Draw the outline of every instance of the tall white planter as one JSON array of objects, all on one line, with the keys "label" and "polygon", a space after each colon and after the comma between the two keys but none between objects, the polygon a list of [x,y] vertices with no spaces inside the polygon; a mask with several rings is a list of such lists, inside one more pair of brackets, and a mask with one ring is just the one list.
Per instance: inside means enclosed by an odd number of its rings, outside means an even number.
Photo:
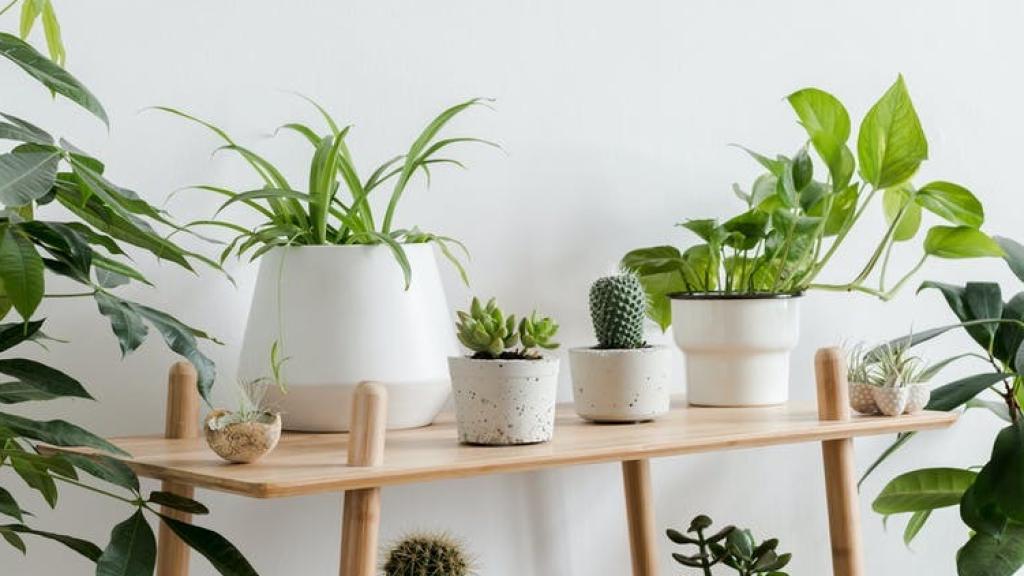
[{"label": "tall white planter", "polygon": [[305,431],[343,431],[348,430],[352,393],[358,383],[367,379],[381,382],[389,389],[388,426],[395,429],[430,425],[451,392],[446,358],[459,352],[433,248],[429,243],[404,246],[413,272],[411,287],[405,291],[402,272],[391,251],[385,246],[312,246],[275,249],[262,256],[241,352],[239,376],[248,379],[270,374],[270,352],[273,342],[280,341],[287,394],[273,392],[275,407],[282,412],[285,429]]},{"label": "tall white planter", "polygon": [[790,356],[799,339],[799,298],[791,295],[769,295],[749,297],[695,294],[677,294],[672,299],[673,330],[676,343],[684,353],[686,364],[687,396],[689,404],[709,406],[752,406],[782,404],[789,399]]}]

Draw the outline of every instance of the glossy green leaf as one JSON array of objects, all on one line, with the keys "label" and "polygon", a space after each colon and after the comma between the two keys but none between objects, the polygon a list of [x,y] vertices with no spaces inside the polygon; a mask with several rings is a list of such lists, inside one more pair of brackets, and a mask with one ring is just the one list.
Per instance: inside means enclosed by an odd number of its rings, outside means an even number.
[{"label": "glossy green leaf", "polygon": [[0,238],[0,279],[3,283],[3,290],[13,306],[25,320],[29,320],[43,298],[44,284],[44,271],[43,262],[32,243],[20,234],[13,232],[11,226],[3,226]]},{"label": "glossy green leaf", "polygon": [[1001,535],[997,537],[981,533],[972,535],[969,540],[958,552],[956,558],[958,576],[1014,576],[1024,564],[1024,525],[1012,522]]},{"label": "glossy green leaf", "polygon": [[101,549],[93,543],[75,537],[44,531],[36,530],[22,524],[9,524],[7,525],[0,525],[0,530],[7,530],[21,534],[28,534],[54,541],[59,543],[78,553],[88,559],[94,562],[98,560],[102,553]]},{"label": "glossy green leaf", "polygon": [[122,455],[128,454],[102,438],[77,426],[61,420],[39,421],[7,413],[0,412],[0,427],[6,428],[21,436],[56,446],[73,447],[88,447],[107,452]]},{"label": "glossy green leaf", "polygon": [[27,548],[22,538],[16,533],[0,526],[0,535],[8,544],[17,549],[24,554],[27,552]]},{"label": "glossy green leaf", "polygon": [[984,210],[980,201],[967,189],[957,184],[943,181],[935,181],[927,184],[919,189],[914,199],[917,204],[953,224],[978,228],[984,223]]},{"label": "glossy green leaf", "polygon": [[893,232],[893,239],[898,242],[907,241],[914,238],[920,228],[922,217],[921,207],[913,202],[911,193],[906,186],[898,186],[884,190],[883,196],[883,209],[888,223],[892,225],[898,217],[899,221]]},{"label": "glossy green leaf", "polygon": [[1024,283],[1024,246],[1017,242],[1009,238],[997,236],[993,238],[1003,250],[1003,257],[1014,274]]},{"label": "glossy green leaf", "polygon": [[11,493],[9,492],[0,485],[0,514],[16,519],[20,522],[23,521],[23,514],[19,505]]},{"label": "glossy green leaf", "polygon": [[23,342],[31,340],[37,336],[44,321],[40,320],[23,323],[14,323],[0,324],[0,352],[5,351]]},{"label": "glossy green leaf", "polygon": [[258,576],[257,572],[239,551],[231,543],[218,533],[192,524],[185,523],[164,515],[160,515],[163,521],[182,541],[205,557],[218,572],[224,576]]},{"label": "glossy green leaf", "polygon": [[979,230],[965,226],[956,227],[942,226],[935,226],[929,230],[925,240],[924,247],[926,253],[933,256],[950,259],[988,257],[1003,257],[1003,252],[999,245],[991,238]]},{"label": "glossy green leaf", "polygon": [[169,492],[161,491],[155,491],[150,493],[148,501],[149,503],[163,506],[192,514],[204,515],[209,513],[208,508],[201,503],[189,498]]},{"label": "glossy green leaf", "polygon": [[51,90],[66,97],[92,113],[108,125],[106,112],[96,97],[82,84],[62,68],[35,50],[32,46],[12,35],[0,32],[0,54],[9,59]]},{"label": "glossy green leaf", "polygon": [[0,359],[0,373],[13,377],[18,381],[0,384],[0,403],[14,403],[28,401],[43,401],[58,398],[74,398],[93,399],[83,386],[75,379],[58,370],[33,360],[17,358]]},{"label": "glossy green leaf", "polygon": [[905,473],[895,478],[888,483],[875,499],[872,505],[874,512],[885,515],[922,511],[958,505],[964,493],[973,483],[977,474],[973,471],[954,468],[928,468]]},{"label": "glossy green leaf", "polygon": [[961,406],[990,387],[1007,379],[1008,375],[995,372],[989,372],[965,377],[937,388],[933,390],[926,409],[940,411],[950,411]]},{"label": "glossy green leaf", "polygon": [[815,149],[828,167],[831,177],[831,183],[834,189],[843,189],[847,185],[854,170],[852,155],[846,145],[850,132],[850,121],[848,113],[840,101],[830,94],[815,88],[807,88],[791,94],[787,99],[797,114]]},{"label": "glossy green leaf", "polygon": [[9,459],[14,470],[26,485],[39,493],[52,509],[56,506],[59,496],[56,484],[46,467],[37,463],[33,459],[10,455]]},{"label": "glossy green leaf", "polygon": [[36,152],[13,152],[0,155],[0,203],[8,207],[17,207],[26,205],[46,195],[52,187],[56,176],[60,154],[56,151],[40,151]]},{"label": "glossy green leaf", "polygon": [[111,533],[110,542],[98,560],[96,567],[96,576],[150,576],[155,568],[156,556],[156,539],[141,509],[138,509],[131,517],[115,526]]},{"label": "glossy green leaf", "polygon": [[889,188],[907,181],[916,171],[921,162],[928,158],[928,147],[926,138],[901,75],[865,116],[860,127],[858,139],[858,155],[862,177],[877,189]]},{"label": "glossy green leaf", "polygon": [[1000,537],[1009,521],[1019,522],[1024,515],[1024,424],[1016,423],[1003,428],[997,435],[989,461],[980,471],[973,485],[965,492],[960,509],[962,520],[977,532]]},{"label": "glossy green leaf", "polygon": [[[999,284],[988,282],[967,282],[964,288],[963,297],[969,316],[972,320],[999,319],[1003,318],[1003,304],[1001,290]],[[1000,324],[994,323],[981,324],[977,329],[984,332],[987,336],[983,341],[985,349],[988,350],[995,337]]]},{"label": "glossy green leaf", "polygon": [[49,54],[51,59],[60,66],[63,67],[66,59],[66,51],[63,42],[61,28],[51,1],[46,0],[42,12],[42,20],[45,38]]},{"label": "glossy green leaf", "polygon": [[128,303],[106,292],[100,291],[93,295],[100,313],[109,319],[113,332],[117,339],[123,356],[137,349],[146,340],[148,329],[143,320],[142,316]]},{"label": "glossy green leaf", "polygon": [[103,454],[82,455],[78,454],[63,454],[63,458],[76,468],[96,478],[121,487],[138,494],[140,488],[137,476],[124,462]]}]

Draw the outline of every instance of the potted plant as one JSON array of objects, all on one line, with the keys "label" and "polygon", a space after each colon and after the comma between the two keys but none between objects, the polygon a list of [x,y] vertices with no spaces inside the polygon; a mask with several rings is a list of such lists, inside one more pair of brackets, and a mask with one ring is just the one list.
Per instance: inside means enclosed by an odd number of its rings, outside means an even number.
[{"label": "potted plant", "polygon": [[922,358],[910,354],[908,346],[897,343],[886,343],[865,352],[863,346],[854,347],[848,354],[848,379],[851,407],[857,412],[868,415],[881,413],[891,417],[906,413],[915,414],[923,411],[930,397],[929,381],[946,364],[927,365]]},{"label": "potted plant", "polygon": [[749,530],[727,526],[710,535],[705,535],[714,523],[707,515],[699,515],[692,520],[686,534],[674,529],[667,530],[668,539],[677,544],[697,547],[696,553],[691,555],[672,553],[672,558],[684,566],[700,569],[700,573],[706,576],[712,576],[712,568],[719,564],[732,568],[740,576],[787,576],[780,570],[789,564],[792,555],[788,553],[778,553],[777,548],[779,543],[778,539],[770,539],[758,544]]},{"label": "potted plant", "polygon": [[257,461],[275,448],[280,438],[282,425],[280,412],[274,411],[269,408],[267,400],[267,392],[274,383],[268,378],[258,378],[254,380],[237,380],[238,406],[236,410],[217,409],[211,412],[204,421],[205,438],[211,449],[220,457],[231,462],[240,463],[251,463]]},{"label": "potted plant", "polygon": [[[686,357],[688,399],[692,404],[725,406],[778,404],[788,400],[789,356],[799,337],[799,298],[809,289],[866,293],[888,301],[930,258],[970,258],[1002,255],[1000,247],[979,229],[985,219],[982,205],[968,189],[951,182],[937,180],[916,188],[910,180],[928,154],[927,141],[901,76],[866,114],[860,125],[855,157],[846,144],[850,134],[850,118],[844,106],[834,96],[815,88],[806,88],[787,97],[810,140],[791,157],[780,155],[773,158],[747,151],[767,172],[757,178],[748,192],[735,185],[733,189],[744,204],[742,212],[722,222],[714,219],[687,220],[679,225],[700,237],[701,243],[682,251],[671,245],[633,250],[623,258],[622,265],[638,273],[652,299],[651,316],[665,329],[674,323],[674,338]],[[824,283],[817,280],[871,204],[879,204],[886,221],[885,230],[857,275],[847,283]],[[947,222],[928,229],[918,262],[893,282],[889,263],[897,245],[915,238],[921,227],[923,211],[930,211]],[[816,168],[808,148],[814,149],[825,171]]]},{"label": "potted plant", "polygon": [[386,553],[382,568],[383,576],[422,576],[426,575],[447,576],[469,576],[474,573],[473,562],[461,543],[444,533],[423,533],[409,535],[394,543]]},{"label": "potted plant", "polygon": [[570,349],[570,357],[575,411],[584,419],[599,422],[633,422],[650,420],[668,411],[670,402],[670,350],[666,346],[649,346],[644,339],[644,325],[647,307],[647,297],[638,277],[633,273],[628,272],[598,279],[590,288],[589,301],[591,317],[598,345]]},{"label": "potted plant", "polygon": [[[235,142],[224,130],[168,107],[161,110],[198,122],[216,133],[225,143],[220,149],[235,152],[253,168],[261,182],[252,190],[234,191],[212,185],[197,188],[227,197],[215,218],[190,224],[220,228],[236,234],[221,254],[222,263],[231,253],[261,261],[241,351],[239,373],[243,379],[262,377],[265,356],[272,347],[291,360],[286,368],[287,395],[271,389],[272,400],[283,411],[285,428],[306,431],[342,431],[348,428],[352,391],[361,380],[379,380],[389,388],[389,428],[419,427],[431,423],[451,392],[445,361],[458,351],[433,246],[437,245],[466,281],[465,272],[452,250],[465,248],[450,238],[396,225],[397,208],[412,179],[421,172],[428,177],[438,166],[463,164],[440,154],[456,144],[485,141],[467,137],[439,137],[443,128],[461,112],[484,103],[478,98],[450,107],[429,123],[405,153],[392,157],[363,179],[359,174],[347,143],[350,127],[342,127],[318,104],[328,128],[324,134],[302,123],[289,123],[281,128],[306,138],[312,149],[308,189],[295,188],[271,162]],[[262,220],[255,227],[241,226],[218,215],[231,206],[246,208]],[[384,214],[375,214],[369,200],[387,185],[392,186]]]},{"label": "potted plant", "polygon": [[486,445],[509,445],[545,442],[552,438],[554,426],[559,359],[540,355],[535,349],[553,350],[559,346],[553,339],[559,327],[550,317],[538,317],[535,312],[517,323],[514,315],[505,315],[492,299],[484,306],[474,297],[469,312],[458,311],[457,334],[462,344],[472,352],[472,356],[455,356],[448,358],[455,403],[459,442]]}]

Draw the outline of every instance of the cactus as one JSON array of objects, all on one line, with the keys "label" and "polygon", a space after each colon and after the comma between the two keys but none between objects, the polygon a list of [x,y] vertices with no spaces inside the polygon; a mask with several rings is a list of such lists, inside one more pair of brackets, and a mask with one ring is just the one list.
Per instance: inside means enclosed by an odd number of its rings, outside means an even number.
[{"label": "cactus", "polygon": [[[554,349],[559,346],[553,339],[559,327],[550,317],[540,317],[534,312],[528,317],[524,317],[517,325],[515,315],[505,316],[492,297],[484,306],[474,296],[469,312],[459,311],[456,325],[458,338],[462,344],[475,354],[471,357],[479,359],[532,359],[541,357],[532,348]],[[522,342],[522,348],[514,350],[517,342]]]},{"label": "cactus", "polygon": [[668,538],[677,544],[698,546],[697,554],[687,555],[673,552],[672,557],[679,563],[689,567],[700,568],[704,576],[712,576],[711,568],[720,563],[733,569],[741,576],[769,575],[776,576],[786,576],[781,570],[791,561],[791,554],[779,554],[775,551],[779,543],[777,539],[769,539],[758,545],[749,530],[727,526],[708,538],[703,534],[714,524],[708,516],[700,515],[693,519],[687,532],[696,536],[690,536],[673,529],[667,531]]},{"label": "cactus", "polygon": [[469,576],[472,568],[470,560],[460,544],[448,536],[441,534],[409,535],[398,542],[388,551],[383,568],[384,576]]},{"label": "cactus", "polygon": [[599,343],[598,347],[604,349],[631,349],[645,347],[643,324],[647,308],[647,296],[639,279],[634,273],[624,273],[598,279],[592,286],[590,292],[590,311],[596,337]]}]

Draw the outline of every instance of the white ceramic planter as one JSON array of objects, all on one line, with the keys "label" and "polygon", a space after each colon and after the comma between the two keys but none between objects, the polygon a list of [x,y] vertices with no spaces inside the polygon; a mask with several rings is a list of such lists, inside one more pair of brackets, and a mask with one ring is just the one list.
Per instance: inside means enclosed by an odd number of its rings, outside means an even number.
[{"label": "white ceramic planter", "polygon": [[879,411],[887,416],[898,416],[904,414],[915,414],[921,412],[927,404],[930,398],[930,389],[927,384],[912,384],[900,387],[882,387],[878,386],[872,387],[872,396]]},{"label": "white ceramic planter", "polygon": [[799,330],[799,300],[797,296],[783,295],[736,297],[713,294],[673,294],[672,306],[674,338],[686,359],[687,398],[690,404],[706,406],[753,406],[781,404],[788,400],[791,350],[797,345]]},{"label": "white ceramic planter", "polygon": [[243,379],[269,376],[271,345],[278,340],[281,344],[281,356],[288,358],[282,369],[289,391],[282,395],[272,388],[270,403],[283,414],[285,429],[305,431],[347,431],[353,390],[358,383],[367,379],[383,383],[388,389],[388,428],[405,428],[429,425],[446,402],[451,388],[445,359],[459,352],[433,248],[430,244],[405,245],[412,272],[412,285],[405,291],[401,269],[389,249],[383,246],[317,246],[276,249],[262,256],[240,358],[239,374]]},{"label": "white ceramic planter", "polygon": [[537,360],[481,360],[458,356],[448,358],[454,395],[459,441],[464,443],[490,445],[509,445],[545,442],[553,438],[559,363],[558,358],[544,358]]},{"label": "white ceramic planter", "polygon": [[670,390],[671,350],[663,345],[643,348],[617,350],[590,348],[573,348],[569,353],[572,377],[575,410],[582,418],[597,422],[639,422],[653,419],[669,410]]}]

